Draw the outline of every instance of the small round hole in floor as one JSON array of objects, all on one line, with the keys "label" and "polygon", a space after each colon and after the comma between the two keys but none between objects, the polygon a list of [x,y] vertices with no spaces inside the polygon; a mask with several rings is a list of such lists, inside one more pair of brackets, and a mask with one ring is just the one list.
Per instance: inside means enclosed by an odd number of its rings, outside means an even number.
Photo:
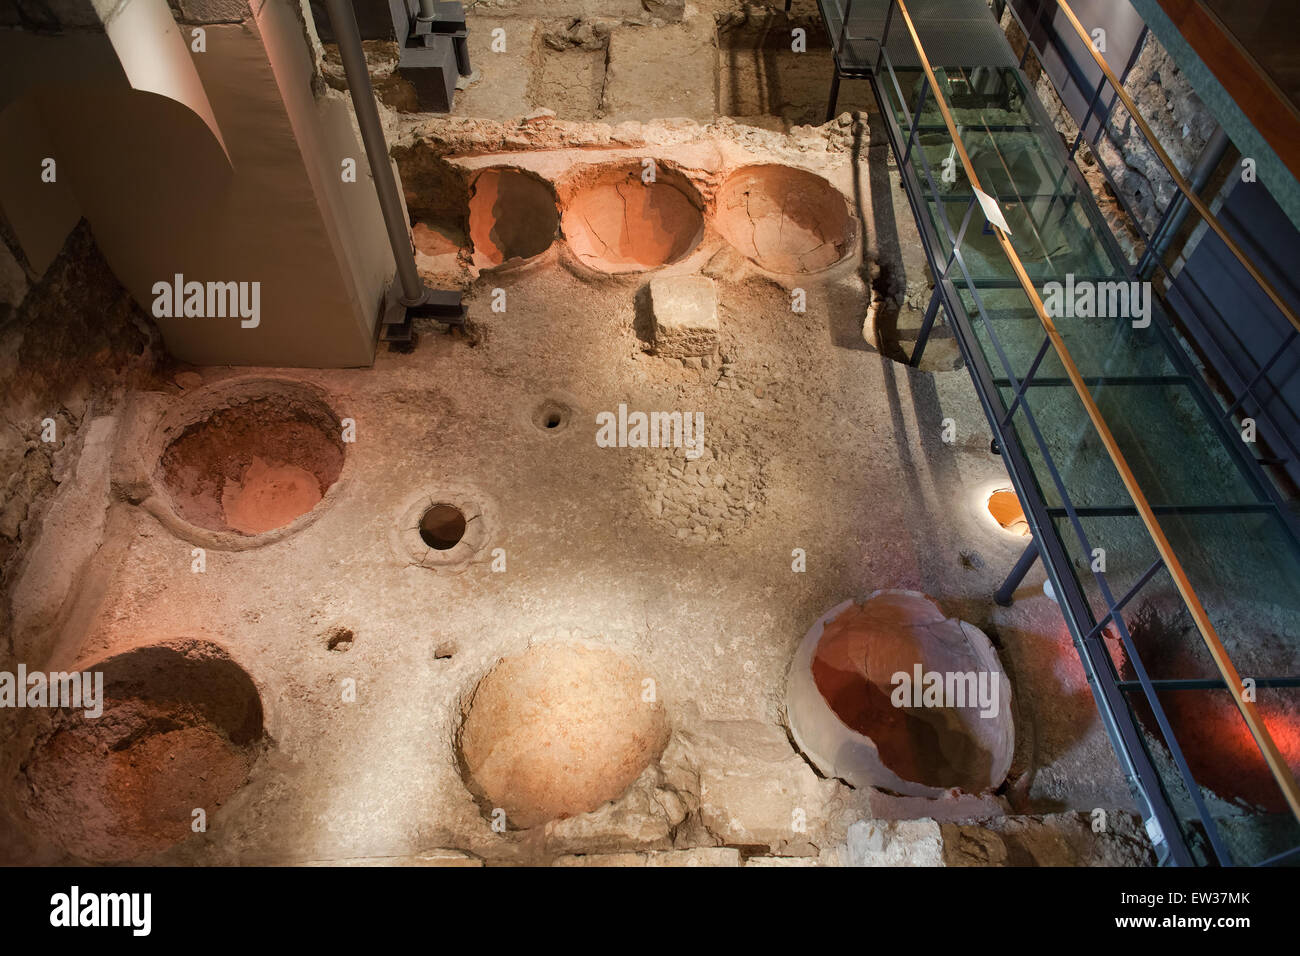
[{"label": "small round hole in floor", "polygon": [[537,406],[534,410],[531,417],[533,423],[539,430],[554,432],[566,427],[570,419],[570,409],[565,403],[552,399],[547,399]]},{"label": "small round hole in floor", "polygon": [[475,492],[456,486],[440,484],[436,487],[414,493],[397,515],[389,531],[389,541],[395,552],[403,560],[426,568],[458,572],[479,558],[481,552],[492,536],[493,526]]},{"label": "small round hole in floor", "polygon": [[426,511],[421,519],[419,527],[420,536],[426,545],[436,550],[448,550],[456,546],[464,536],[466,528],[466,518],[459,508],[446,504],[435,504]]},{"label": "small round hole in floor", "polygon": [[1014,491],[1003,489],[993,493],[988,500],[987,505],[989,512],[1002,528],[1012,533],[1026,536],[1030,534],[1028,523],[1018,497]]}]

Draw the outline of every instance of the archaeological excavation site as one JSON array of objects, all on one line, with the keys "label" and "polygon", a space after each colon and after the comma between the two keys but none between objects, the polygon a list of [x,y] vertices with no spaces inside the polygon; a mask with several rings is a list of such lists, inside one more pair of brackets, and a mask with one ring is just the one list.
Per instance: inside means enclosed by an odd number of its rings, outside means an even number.
[{"label": "archaeological excavation site", "polygon": [[[1144,868],[1300,867],[1300,60],[1289,3],[1240,0],[7,0],[0,10],[0,864],[61,888],[50,925],[94,926],[78,894],[166,866],[158,893],[200,872],[324,868],[1061,868],[1157,887]],[[348,883],[306,883],[302,907],[353,906]],[[1247,919],[1219,902],[1171,918]],[[281,892],[275,873],[230,893]],[[1108,892],[1104,919],[1129,911]]]}]

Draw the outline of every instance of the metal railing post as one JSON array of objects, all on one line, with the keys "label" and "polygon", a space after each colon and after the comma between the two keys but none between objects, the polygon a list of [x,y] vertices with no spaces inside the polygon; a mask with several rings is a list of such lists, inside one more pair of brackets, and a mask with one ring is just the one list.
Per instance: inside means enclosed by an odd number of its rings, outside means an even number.
[{"label": "metal railing post", "polygon": [[1040,553],[1037,542],[1032,537],[1030,541],[1005,580],[995,593],[994,599],[997,604],[1007,608],[1013,604],[1013,596],[1034,563],[1038,560]]}]

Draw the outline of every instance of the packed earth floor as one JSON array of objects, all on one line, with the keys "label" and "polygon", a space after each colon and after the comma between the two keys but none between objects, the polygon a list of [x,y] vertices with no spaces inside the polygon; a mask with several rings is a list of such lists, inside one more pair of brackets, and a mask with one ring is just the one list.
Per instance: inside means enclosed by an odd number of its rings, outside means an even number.
[{"label": "packed earth floor", "polygon": [[[0,842],[5,860],[37,862],[808,865],[1147,864],[1152,856],[1060,613],[1033,569],[1008,609],[991,598],[1028,539],[990,514],[989,496],[1010,486],[960,355],[941,327],[920,370],[902,363],[930,292],[917,231],[869,104],[815,128],[830,66],[799,90],[749,106],[765,123],[724,118],[748,87],[711,87],[708,115],[632,116],[620,103],[619,30],[546,48],[603,76],[549,108],[545,91],[577,73],[534,65],[530,74],[478,50],[478,74],[449,118],[386,112],[426,279],[466,291],[468,333],[426,322],[412,351],[380,349],[372,368],[340,370],[175,368],[93,420],[58,520],[93,554],[73,614],[60,623],[52,669],[101,664],[121,706],[105,731],[25,716],[6,747]],[[829,608],[883,589],[916,590],[989,636],[1010,685],[1015,748],[1005,781],[981,793],[905,796],[822,777],[793,745],[785,714],[787,670],[804,634]],[[656,349],[651,278],[709,277],[717,300],[717,349],[684,358]],[[701,415],[703,450],[601,446],[597,418],[620,410]],[[616,194],[647,159],[684,201],[629,202],[627,232],[582,212],[594,189]],[[810,221],[783,204],[827,201],[773,173],[750,183],[744,220],[729,189],[753,166],[795,170],[831,187],[834,201]],[[514,228],[477,195],[537,197],[558,221]],[[698,42],[712,78],[736,37],[709,27]],[[420,523],[436,502],[454,504],[453,526]],[[623,28],[630,32],[696,30],[696,19]],[[41,624],[22,592],[12,597],[18,624]],[[489,166],[522,177],[507,184],[480,178]],[[48,558],[53,575],[73,561],[57,549]],[[492,78],[524,85],[509,98]],[[681,102],[642,91],[640,103]],[[552,29],[522,18],[510,28]]]}]

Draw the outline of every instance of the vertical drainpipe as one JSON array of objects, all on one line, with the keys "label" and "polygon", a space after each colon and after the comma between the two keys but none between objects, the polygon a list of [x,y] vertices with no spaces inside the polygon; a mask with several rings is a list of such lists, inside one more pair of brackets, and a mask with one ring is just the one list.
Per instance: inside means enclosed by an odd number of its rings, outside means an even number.
[{"label": "vertical drainpipe", "polygon": [[403,306],[417,306],[427,301],[428,292],[418,276],[410,235],[396,181],[393,174],[351,0],[326,0],[327,9],[336,39],[395,261],[401,290],[398,300]]},{"label": "vertical drainpipe", "polygon": [[[1158,228],[1138,266],[1139,275],[1143,278],[1150,278],[1156,271],[1156,262],[1164,257],[1177,237],[1179,231],[1192,210],[1191,204],[1180,190],[1167,210],[1166,216]],[[1223,127],[1219,126],[1203,150],[1189,176],[1189,183],[1193,192],[1199,196],[1205,188],[1231,145],[1231,141]]]}]

